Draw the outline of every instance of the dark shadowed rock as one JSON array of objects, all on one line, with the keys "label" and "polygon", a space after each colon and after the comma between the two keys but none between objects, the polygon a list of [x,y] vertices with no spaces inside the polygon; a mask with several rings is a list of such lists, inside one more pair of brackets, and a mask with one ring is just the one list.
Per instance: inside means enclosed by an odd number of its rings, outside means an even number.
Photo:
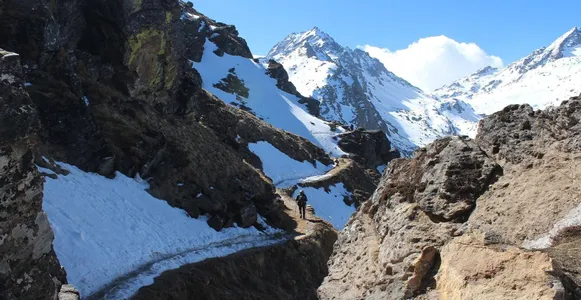
[{"label": "dark shadowed rock", "polygon": [[[217,55],[221,56],[225,53],[230,55],[239,56],[251,59],[253,58],[252,54],[245,40],[241,38],[235,26],[221,23],[209,18],[193,9],[188,9],[183,19],[184,22],[185,42],[187,49],[186,54],[188,58],[196,62],[200,62],[203,54],[203,46],[207,39],[214,43],[218,46]],[[181,5],[185,5],[183,2]]]},{"label": "dark shadowed rock", "polygon": [[375,168],[381,165],[385,165],[390,161],[401,156],[398,151],[391,148],[391,144],[384,133],[378,130],[371,130],[357,129],[357,130],[344,133],[340,135],[338,145],[342,150],[351,154],[354,160],[368,168]]},{"label": "dark shadowed rock", "polygon": [[38,139],[35,134],[40,130],[37,110],[24,89],[23,75],[18,54],[0,50],[0,119],[2,123],[0,127],[0,299],[14,300],[23,299],[55,299],[61,283],[66,283],[65,271],[61,268],[53,249],[52,244],[54,236],[46,215],[42,210],[42,195],[43,180],[35,167],[33,149]]},{"label": "dark shadowed rock", "polygon": [[294,85],[290,80],[287,72],[284,68],[283,65],[273,60],[269,60],[267,66],[267,74],[271,77],[277,80],[277,87],[282,90],[288,93],[299,97],[299,103],[306,105],[309,113],[317,117],[321,116],[320,115],[320,102],[312,98],[303,96],[299,93]]},{"label": "dark shadowed rock", "polygon": [[240,220],[236,223],[238,223],[240,227],[247,228],[253,225],[257,222],[257,210],[255,205],[251,203],[248,203],[250,204],[243,206],[240,210],[240,214],[239,212]]}]

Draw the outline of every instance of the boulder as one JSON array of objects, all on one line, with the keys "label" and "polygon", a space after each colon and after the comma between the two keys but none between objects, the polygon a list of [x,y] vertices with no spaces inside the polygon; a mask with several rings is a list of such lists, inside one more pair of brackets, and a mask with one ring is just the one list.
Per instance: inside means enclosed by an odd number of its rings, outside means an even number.
[{"label": "boulder", "polygon": [[58,294],[58,300],[80,300],[80,293],[73,286],[66,284],[61,287],[61,288]]},{"label": "boulder", "polygon": [[240,208],[239,216],[239,220],[237,222],[238,226],[245,228],[251,227],[253,225],[257,222],[257,210],[255,205],[251,203]]}]

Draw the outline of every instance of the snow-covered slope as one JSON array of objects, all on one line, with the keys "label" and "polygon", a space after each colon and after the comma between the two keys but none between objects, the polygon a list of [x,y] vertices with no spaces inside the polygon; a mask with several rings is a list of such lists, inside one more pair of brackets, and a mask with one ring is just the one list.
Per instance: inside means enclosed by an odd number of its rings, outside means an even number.
[{"label": "snow-covered slope", "polygon": [[[238,40],[242,42],[237,33],[220,31],[220,27],[211,25],[219,23],[195,12],[183,15],[186,20],[201,20],[198,30],[205,32],[205,38],[200,41],[203,46],[203,53],[198,57],[192,57],[192,66],[201,75],[203,88],[207,90],[228,104],[248,110],[260,118],[274,126],[307,139],[332,156],[339,157],[347,154],[338,147],[338,136],[346,131],[342,127],[314,116],[305,103],[301,102],[304,98],[288,85],[280,85],[281,81],[288,83],[281,73],[274,75],[268,59],[254,57],[250,54],[241,56],[242,51],[232,51],[232,41]],[[319,162],[296,161],[274,145],[265,140],[247,144],[250,150],[261,159],[263,173],[272,180],[276,188],[288,188],[306,180],[320,177],[332,169],[332,165],[327,166]],[[329,221],[340,230],[354,211],[356,207],[346,205],[343,199],[352,195],[342,183],[338,183],[326,190],[322,188],[306,188],[310,203],[315,209],[318,215]]]},{"label": "snow-covered slope", "polygon": [[575,27],[557,39],[549,46],[536,50],[525,58],[515,62],[500,70],[488,67],[433,92],[433,96],[443,100],[462,100],[472,105],[478,114],[489,114],[499,110],[510,104],[529,103],[536,109],[540,109],[557,104],[581,93],[581,29]]},{"label": "snow-covered slope", "polygon": [[380,62],[359,49],[352,50],[337,43],[327,34],[316,27],[310,31],[292,34],[273,47],[267,57],[284,65],[292,82],[301,94],[315,98],[321,102],[321,115],[328,120],[335,120],[361,127],[384,130],[399,149],[405,152],[430,142],[438,137],[454,134],[471,134],[475,129],[478,116],[471,112],[470,106],[455,100],[442,102],[432,98],[386,69]]},{"label": "snow-covered slope", "polygon": [[[48,169],[38,168],[43,172],[56,176],[56,180],[47,176],[44,188],[43,208],[46,212],[55,235],[54,248],[62,265],[66,268],[68,281],[78,289],[83,296],[89,296],[110,285],[111,292],[105,299],[127,299],[142,286],[153,283],[153,279],[164,271],[211,257],[223,256],[248,248],[267,245],[280,240],[272,235],[277,232],[263,223],[268,228],[264,233],[253,228],[228,228],[218,232],[208,226],[204,216],[197,219],[190,218],[183,210],[171,207],[166,201],[156,199],[147,192],[148,184],[142,180],[129,178],[118,172],[113,180],[96,174],[86,173],[73,166],[61,163],[61,167],[69,171],[68,175],[57,175]],[[136,271],[140,273],[120,281],[120,277],[125,277]]]},{"label": "snow-covered slope", "polygon": [[[310,141],[332,155],[339,156],[345,154],[339,148],[334,137],[342,131],[339,127],[336,132],[332,131],[328,123],[309,114],[303,105],[298,102],[300,98],[280,90],[276,85],[276,80],[266,74],[267,70],[263,65],[247,58],[225,54],[220,56],[215,53],[217,46],[212,42],[207,40],[204,46],[204,52],[200,63],[194,63],[193,67],[201,74],[203,81],[203,87],[227,103],[247,107],[256,115],[276,127],[303,137]],[[229,85],[225,83],[228,77],[233,78]]]}]

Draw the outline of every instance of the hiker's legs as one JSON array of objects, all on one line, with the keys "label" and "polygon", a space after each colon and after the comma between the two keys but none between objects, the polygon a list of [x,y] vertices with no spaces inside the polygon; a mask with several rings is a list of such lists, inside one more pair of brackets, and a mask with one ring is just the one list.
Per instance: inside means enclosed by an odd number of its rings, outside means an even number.
[{"label": "hiker's legs", "polygon": [[306,219],[306,205],[305,205],[301,207],[302,213],[303,220],[304,219]]}]

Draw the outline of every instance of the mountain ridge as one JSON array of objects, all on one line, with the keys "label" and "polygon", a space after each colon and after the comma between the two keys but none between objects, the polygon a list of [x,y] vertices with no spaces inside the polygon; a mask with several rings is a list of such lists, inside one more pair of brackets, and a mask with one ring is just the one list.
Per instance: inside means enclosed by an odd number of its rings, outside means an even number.
[{"label": "mountain ridge", "polygon": [[465,114],[472,109],[463,102],[452,100],[452,105],[447,101],[440,101],[431,97],[402,78],[390,71],[378,60],[361,49],[352,49],[340,45],[333,38],[317,27],[310,30],[289,35],[271,49],[266,57],[282,64],[288,72],[290,80],[301,94],[320,100],[321,116],[326,119],[365,128],[383,130],[399,150],[409,154],[416,148],[437,138],[453,134],[473,134],[479,117],[475,114]]},{"label": "mountain ridge", "polygon": [[501,109],[510,104],[530,103],[536,109],[541,109],[580,94],[581,90],[575,83],[574,79],[581,76],[581,30],[577,27],[573,27],[550,44],[535,50],[528,55],[512,63],[501,69],[496,69],[489,66],[432,92],[432,96],[442,100],[449,99],[455,99],[467,102],[480,114],[488,114]]}]

